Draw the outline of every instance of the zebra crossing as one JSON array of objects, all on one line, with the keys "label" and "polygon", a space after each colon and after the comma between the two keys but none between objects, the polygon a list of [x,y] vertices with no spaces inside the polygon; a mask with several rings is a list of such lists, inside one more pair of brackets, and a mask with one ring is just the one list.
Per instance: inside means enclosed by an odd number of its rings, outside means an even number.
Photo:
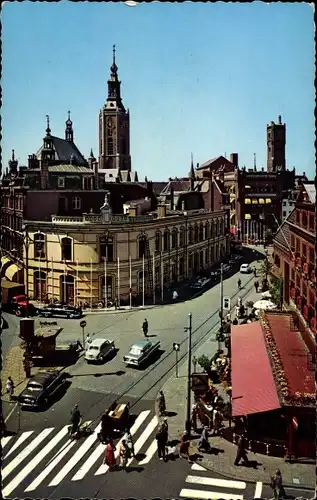
[{"label": "zebra crossing", "polygon": [[208,470],[197,464],[193,464],[190,470],[199,472],[199,475],[188,475],[185,480],[189,487],[183,488],[180,492],[179,497],[184,498],[205,499],[216,500],[220,498],[226,500],[243,500],[243,491],[247,486],[245,481],[230,480],[212,477],[204,473]]},{"label": "zebra crossing", "polygon": [[[87,474],[98,476],[108,473],[108,467],[103,462],[105,446],[99,442],[97,435],[102,424],[97,424],[90,435],[84,439],[70,440],[68,432],[68,425],[61,428],[50,427],[43,430],[37,435],[34,431],[27,431],[18,436],[3,437],[1,441],[3,461],[2,466],[2,487],[3,497],[8,498],[17,490],[27,492],[35,492],[39,486],[56,487],[64,480],[79,481],[85,478]],[[137,465],[148,464],[157,450],[155,433],[158,423],[157,416],[150,410],[144,410],[138,414],[130,430],[134,440],[135,455],[142,453],[142,458]],[[117,445],[115,454],[117,459],[119,455],[119,448]],[[128,462],[127,466],[137,459],[131,458]]]}]

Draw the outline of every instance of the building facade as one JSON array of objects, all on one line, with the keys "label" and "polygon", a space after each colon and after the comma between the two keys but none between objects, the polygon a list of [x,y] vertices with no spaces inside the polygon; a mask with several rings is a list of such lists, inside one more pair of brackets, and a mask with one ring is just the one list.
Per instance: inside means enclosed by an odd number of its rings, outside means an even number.
[{"label": "building facade", "polygon": [[99,214],[87,214],[75,216],[53,216],[51,222],[37,221],[25,221],[25,240],[29,242],[25,259],[25,280],[30,297],[41,301],[57,299],[67,303],[92,306],[105,301],[117,299],[119,304],[140,303],[144,297],[151,297],[153,301],[162,299],[166,290],[166,286],[204,271],[223,258],[228,252],[228,235],[225,228],[226,216],[224,211],[210,212],[203,209],[185,212],[169,210],[167,205],[159,205],[156,211],[137,215],[136,203],[129,206],[129,213],[116,215],[112,214],[107,195]]},{"label": "building facade", "polygon": [[302,317],[305,324],[315,335],[316,331],[316,253],[315,249],[316,241],[316,219],[315,215],[316,205],[316,191],[313,183],[304,183],[297,198],[294,209],[280,227],[273,242],[274,251],[273,256],[276,269],[283,278],[284,282],[283,299],[287,307],[295,308]]}]

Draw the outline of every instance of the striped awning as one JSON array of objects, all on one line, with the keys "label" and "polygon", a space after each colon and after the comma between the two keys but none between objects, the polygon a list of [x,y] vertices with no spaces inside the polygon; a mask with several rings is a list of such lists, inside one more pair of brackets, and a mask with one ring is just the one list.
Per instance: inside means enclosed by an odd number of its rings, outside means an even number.
[{"label": "striped awning", "polygon": [[14,264],[11,264],[7,269],[5,272],[5,276],[8,280],[13,281],[13,279],[18,272],[22,270],[21,269],[18,265]]}]

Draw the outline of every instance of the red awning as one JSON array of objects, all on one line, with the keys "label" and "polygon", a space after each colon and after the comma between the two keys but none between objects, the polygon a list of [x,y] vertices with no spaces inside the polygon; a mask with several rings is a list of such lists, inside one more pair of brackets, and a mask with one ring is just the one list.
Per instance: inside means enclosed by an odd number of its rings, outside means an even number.
[{"label": "red awning", "polygon": [[232,325],[231,330],[231,366],[232,388],[232,416],[240,416],[269,411],[277,409],[281,407],[266,348],[261,326],[259,322],[242,325]]}]

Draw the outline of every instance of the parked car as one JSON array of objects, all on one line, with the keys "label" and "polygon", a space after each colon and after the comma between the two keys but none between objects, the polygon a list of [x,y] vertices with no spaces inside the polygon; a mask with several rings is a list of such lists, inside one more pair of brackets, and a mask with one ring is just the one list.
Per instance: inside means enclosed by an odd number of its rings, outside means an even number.
[{"label": "parked car", "polygon": [[75,318],[78,318],[82,316],[81,308],[77,308],[73,306],[52,303],[47,306],[38,309],[38,313],[40,316],[49,317]]},{"label": "parked car", "polygon": [[100,338],[96,338],[90,343],[85,353],[85,360],[88,362],[86,363],[104,361],[110,353],[112,353],[115,349],[114,341]]},{"label": "parked car", "polygon": [[146,339],[142,339],[132,345],[128,354],[122,358],[127,365],[131,365],[136,367],[140,367],[150,356],[160,348],[160,341],[153,342]]},{"label": "parked car", "polygon": [[252,271],[251,266],[249,264],[245,263],[240,266],[240,273],[251,273]]},{"label": "parked car", "polygon": [[66,374],[55,371],[50,372],[41,372],[31,377],[27,385],[18,398],[18,401],[21,407],[27,409],[39,409],[46,406],[50,399],[60,390],[61,390],[66,381]]}]

